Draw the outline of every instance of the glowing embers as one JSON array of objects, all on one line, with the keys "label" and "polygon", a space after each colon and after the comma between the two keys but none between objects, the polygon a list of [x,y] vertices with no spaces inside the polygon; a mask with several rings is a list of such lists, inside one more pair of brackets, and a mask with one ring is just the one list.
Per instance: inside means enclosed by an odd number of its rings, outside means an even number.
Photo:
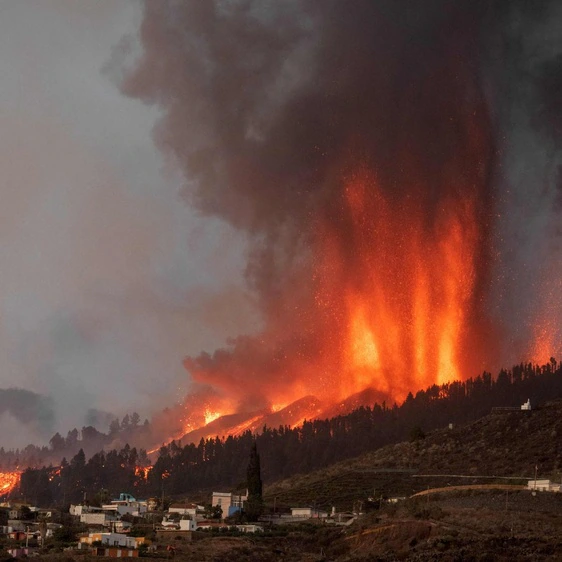
[{"label": "glowing embers", "polygon": [[147,479],[149,474],[153,467],[151,466],[136,466],[135,469],[135,475],[145,480]]},{"label": "glowing embers", "polygon": [[8,495],[11,492],[18,486],[21,476],[21,472],[17,471],[10,471],[8,472],[0,472],[0,496]]},{"label": "glowing embers", "polygon": [[217,419],[222,415],[221,413],[216,411],[212,411],[208,408],[206,408],[204,414],[205,425],[207,425],[213,421]]},{"label": "glowing embers", "polygon": [[52,469],[49,474],[49,481],[52,481],[57,477],[61,475],[61,472],[63,467],[61,466],[62,467],[54,468]]},{"label": "glowing embers", "polygon": [[380,369],[380,358],[374,335],[366,322],[363,311],[360,308],[352,319],[350,337],[354,362],[358,368],[365,367],[373,369]]},{"label": "glowing embers", "polygon": [[286,404],[272,404],[271,407],[271,412],[274,413],[278,412],[284,409],[288,404],[284,403]]}]

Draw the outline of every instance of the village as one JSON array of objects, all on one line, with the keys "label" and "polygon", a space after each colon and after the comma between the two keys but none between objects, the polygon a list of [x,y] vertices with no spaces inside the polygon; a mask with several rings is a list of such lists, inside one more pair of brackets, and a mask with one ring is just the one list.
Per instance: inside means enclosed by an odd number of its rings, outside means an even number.
[{"label": "village", "polygon": [[[41,509],[20,503],[7,502],[0,504],[0,539],[4,540],[7,552],[15,558],[36,556],[57,539],[65,544],[65,550],[87,551],[95,556],[126,557],[137,557],[143,553],[160,551],[173,552],[178,544],[199,539],[216,533],[223,534],[262,533],[273,526],[310,521],[325,524],[349,526],[361,513],[337,513],[334,507],[330,513],[311,507],[296,507],[260,516],[258,522],[246,522],[242,512],[248,498],[247,490],[243,495],[231,492],[213,492],[209,503],[205,505],[183,501],[169,503],[165,510],[160,497],[141,501],[128,493],[121,493],[118,498],[100,506],[93,506],[87,501],[77,505],[71,505],[67,514],[55,509]],[[67,531],[69,527],[79,530],[74,541]]]},{"label": "village", "polygon": [[[141,501],[128,493],[121,493],[118,498],[98,507],[90,505],[87,501],[77,505],[71,505],[67,513],[62,513],[56,509],[41,509],[20,503],[5,502],[0,504],[0,537],[9,555],[15,558],[39,556],[49,544],[62,542],[66,551],[85,551],[94,556],[125,557],[138,557],[151,552],[164,552],[172,556],[178,545],[207,537],[230,534],[263,533],[276,526],[308,522],[318,524],[348,527],[364,514],[360,501],[352,512],[338,512],[333,507],[330,513],[311,507],[297,507],[261,515],[256,523],[244,522],[243,511],[249,495],[230,492],[213,492],[209,504],[204,505],[184,501],[170,502],[165,510],[159,509],[163,506],[159,497]],[[544,479],[528,480],[525,488],[533,494],[540,492],[561,493],[560,485]],[[406,497],[391,497],[384,501],[391,504],[405,501]],[[430,490],[421,494],[452,491],[458,487]],[[68,532],[68,527],[80,530],[73,538]],[[461,488],[485,488],[488,486],[464,486]]]}]

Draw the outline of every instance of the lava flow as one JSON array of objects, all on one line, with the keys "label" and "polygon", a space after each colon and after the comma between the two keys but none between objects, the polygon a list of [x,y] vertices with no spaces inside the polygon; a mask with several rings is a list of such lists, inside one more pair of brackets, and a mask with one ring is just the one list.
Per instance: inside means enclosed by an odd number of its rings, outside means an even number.
[{"label": "lava flow", "polygon": [[21,472],[17,471],[8,471],[6,472],[0,472],[0,496],[5,496],[9,494],[18,486],[21,476]]}]

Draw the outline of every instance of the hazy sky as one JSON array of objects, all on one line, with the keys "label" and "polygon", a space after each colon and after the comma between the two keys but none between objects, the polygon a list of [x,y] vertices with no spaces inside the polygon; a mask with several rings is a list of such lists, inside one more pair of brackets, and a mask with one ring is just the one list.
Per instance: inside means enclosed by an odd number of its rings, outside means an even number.
[{"label": "hazy sky", "polygon": [[8,408],[0,409],[3,446],[21,445],[85,423],[85,411],[92,407],[122,415],[136,409],[143,417],[183,396],[190,382],[181,361],[186,354],[214,348],[255,322],[252,303],[243,283],[244,239],[219,221],[197,217],[180,197],[181,178],[163,160],[150,137],[157,111],[121,94],[112,74],[110,63],[122,38],[137,31],[142,17],[139,3],[125,0],[0,0],[0,297],[0,389],[19,387],[51,397],[56,417],[50,427],[20,426]]}]

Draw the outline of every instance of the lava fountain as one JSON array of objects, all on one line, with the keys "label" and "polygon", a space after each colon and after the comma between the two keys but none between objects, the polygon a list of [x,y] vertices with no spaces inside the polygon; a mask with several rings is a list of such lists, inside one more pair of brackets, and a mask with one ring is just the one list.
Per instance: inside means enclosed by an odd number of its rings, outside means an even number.
[{"label": "lava fountain", "polygon": [[[335,339],[339,342],[339,399],[372,386],[395,399],[403,399],[409,390],[460,378],[467,370],[466,352],[477,288],[477,270],[481,271],[482,233],[478,225],[479,206],[476,195],[470,192],[456,200],[445,198],[440,204],[434,223],[428,225],[421,210],[424,206],[423,196],[412,195],[397,203],[384,194],[374,175],[362,172],[349,179],[345,184],[340,211],[349,226],[349,236],[344,240],[328,221],[322,225],[321,246],[317,276],[320,280],[318,302],[329,302],[338,312],[340,332]],[[352,243],[353,252],[342,245]]]},{"label": "lava fountain", "polygon": [[[145,1],[140,39],[142,54],[124,73],[122,92],[160,108],[162,116],[155,130],[155,143],[178,165],[185,178],[185,198],[202,213],[224,221],[248,237],[247,279],[264,322],[260,333],[233,337],[224,348],[184,360],[193,388],[179,413],[184,429],[217,426],[216,414],[248,413],[248,419],[308,397],[310,415],[318,413],[317,400],[329,406],[370,388],[369,400],[401,400],[410,391],[495,369],[510,356],[503,355],[514,330],[494,295],[505,304],[522,300],[507,287],[508,274],[499,271],[517,251],[515,240],[502,240],[497,222],[511,220],[505,209],[509,178],[503,169],[515,122],[532,123],[530,114],[514,120],[508,110],[521,80],[530,80],[531,71],[516,76],[523,50],[499,47],[510,43],[523,15],[518,5],[466,1],[419,3],[407,10],[393,0],[285,3],[256,1],[227,3],[187,0],[177,4]],[[537,335],[543,356],[553,346],[550,325]]]}]

